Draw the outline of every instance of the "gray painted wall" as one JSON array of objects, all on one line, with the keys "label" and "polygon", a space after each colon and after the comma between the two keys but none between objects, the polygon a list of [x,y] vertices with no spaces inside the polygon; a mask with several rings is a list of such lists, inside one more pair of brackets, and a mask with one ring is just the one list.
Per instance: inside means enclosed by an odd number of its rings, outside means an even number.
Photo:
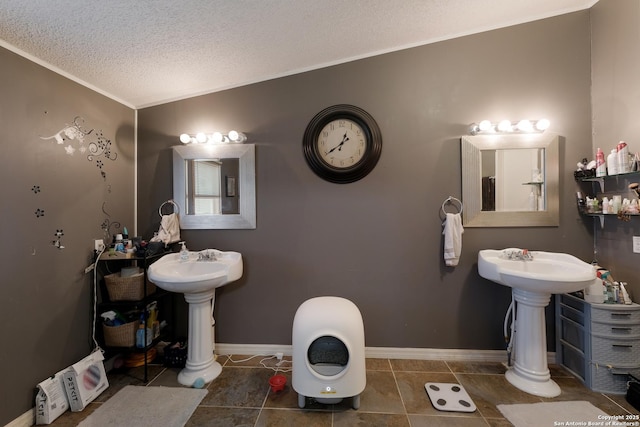
[{"label": "gray painted wall", "polygon": [[[91,262],[93,239],[102,237],[102,220],[119,221],[133,231],[134,182],[134,111],[0,47],[0,120],[2,156],[0,171],[0,233],[3,243],[0,250],[0,302],[0,329],[4,344],[0,356],[0,425],[4,425],[34,406],[34,387],[49,376],[85,357],[91,349],[91,296],[92,274],[84,274],[84,270]],[[88,161],[89,151],[81,153],[79,140],[67,139],[63,144],[39,138],[53,135],[74,121],[75,116],[83,116],[85,129],[96,129],[84,138],[86,149],[93,142],[107,142],[96,137],[99,130],[111,143],[111,161],[101,154]],[[57,230],[64,231],[60,240],[63,250],[52,245]],[[77,150],[71,155],[64,149],[69,145]],[[111,217],[102,212],[103,203]],[[97,161],[104,163],[101,170]]]},{"label": "gray painted wall", "polygon": [[[244,278],[219,290],[216,302],[216,342],[239,344],[290,344],[292,322],[296,309],[306,299],[321,295],[339,295],[353,300],[363,313],[367,346],[387,347],[482,349],[504,349],[502,323],[511,296],[508,289],[478,277],[476,262],[478,249],[516,246],[570,253],[591,262],[591,238],[575,207],[573,172],[576,161],[591,153],[590,64],[590,34],[588,10],[553,18],[428,45],[145,109],[139,111],[139,225],[146,236],[158,227],[157,207],[172,196],[171,146],[179,144],[178,134],[188,132],[239,129],[247,133],[250,142],[257,144],[257,230],[183,230],[182,235],[190,249],[214,248],[241,251],[245,262]],[[566,137],[561,152],[561,226],[556,228],[466,229],[461,260],[456,269],[443,266],[441,204],[450,195],[461,197],[460,139],[469,123],[486,118],[497,120],[506,117],[511,119],[549,117],[554,131]],[[306,166],[300,143],[306,126],[315,114],[330,104],[352,103],[368,111],[378,121],[384,140],[380,161],[371,174],[356,183],[341,185],[322,181]],[[549,309],[549,326],[555,320]]]},{"label": "gray painted wall", "polygon": [[[622,139],[629,144],[630,152],[640,152],[640,85],[637,80],[640,73],[640,52],[638,48],[640,41],[640,3],[636,0],[600,0],[592,9],[592,70],[593,134],[593,153],[600,146],[606,154]],[[632,252],[632,237],[640,234],[640,218],[633,218],[629,223],[612,218],[606,218],[604,227],[596,226],[595,235],[598,251],[598,260],[601,265],[610,269],[615,279],[628,282],[634,292],[636,301],[640,301],[640,284],[638,280],[638,263],[640,255]],[[640,176],[634,176],[629,178],[609,180],[605,187],[606,195],[619,194],[625,197],[635,197],[627,189],[629,182],[640,182]]]}]

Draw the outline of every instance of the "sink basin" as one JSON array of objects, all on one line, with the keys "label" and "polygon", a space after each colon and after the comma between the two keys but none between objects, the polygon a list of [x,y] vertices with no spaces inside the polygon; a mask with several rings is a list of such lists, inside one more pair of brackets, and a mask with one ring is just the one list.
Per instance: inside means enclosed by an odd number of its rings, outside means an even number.
[{"label": "sink basin", "polygon": [[479,251],[478,262],[478,270],[480,275],[485,278],[509,287],[536,292],[540,292],[552,294],[574,292],[585,288],[591,284],[596,277],[595,267],[569,254],[538,251],[529,252],[532,256],[533,260],[508,259],[504,254],[504,250],[493,250],[489,249]]},{"label": "sink basin", "polygon": [[550,302],[551,294],[574,292],[590,286],[596,278],[596,271],[594,267],[569,254],[538,251],[529,252],[530,259],[510,259],[508,253],[523,254],[521,249],[510,248],[503,250],[480,250],[478,256],[478,272],[482,277],[512,288],[514,321],[515,326],[511,339],[515,343],[513,351],[515,362],[505,373],[506,380],[519,389],[534,395],[549,398],[558,396],[561,392],[560,388],[550,377],[547,359],[547,350],[545,308]]},{"label": "sink basin", "polygon": [[210,260],[198,261],[199,252],[189,251],[189,261],[182,261],[179,253],[173,253],[164,256],[150,266],[148,272],[150,280],[164,290],[181,293],[194,293],[211,290],[239,279],[242,275],[243,267],[241,253],[228,251],[229,252],[215,251],[216,260]]},{"label": "sink basin", "polygon": [[[189,315],[187,360],[185,366],[178,375],[178,382],[185,386],[202,387],[220,375],[223,367],[215,360],[214,349],[214,323],[213,312],[216,289],[240,278],[244,272],[241,253],[230,251],[226,252],[213,249],[208,249],[200,252],[189,251],[189,260],[182,260],[179,252],[164,256],[149,266],[148,273],[149,279],[162,289],[173,292],[182,293],[189,306]],[[203,254],[207,259],[201,260]]]}]

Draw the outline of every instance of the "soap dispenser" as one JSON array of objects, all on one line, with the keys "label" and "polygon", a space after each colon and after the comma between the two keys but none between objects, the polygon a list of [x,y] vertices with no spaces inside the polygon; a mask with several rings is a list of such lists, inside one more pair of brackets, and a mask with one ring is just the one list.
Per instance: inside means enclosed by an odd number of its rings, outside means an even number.
[{"label": "soap dispenser", "polygon": [[182,262],[190,260],[189,259],[189,252],[187,248],[186,249],[186,244],[185,240],[180,242],[181,246],[180,255],[180,259]]}]

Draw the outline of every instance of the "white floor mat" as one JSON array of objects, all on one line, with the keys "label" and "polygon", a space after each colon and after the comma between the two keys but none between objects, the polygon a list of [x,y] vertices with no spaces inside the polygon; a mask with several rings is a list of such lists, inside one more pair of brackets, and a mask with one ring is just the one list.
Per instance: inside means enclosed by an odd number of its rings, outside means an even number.
[{"label": "white floor mat", "polygon": [[458,412],[472,412],[476,411],[476,406],[464,388],[464,387],[459,384],[451,383],[426,383],[425,388],[434,407],[439,410],[443,411]]},{"label": "white floor mat", "polygon": [[603,411],[586,401],[568,401],[564,402],[547,402],[528,404],[502,404],[497,406],[501,413],[516,427],[577,426],[614,426],[618,425],[623,426],[628,426],[633,425],[638,421],[625,421],[621,416],[613,417],[608,415]]}]

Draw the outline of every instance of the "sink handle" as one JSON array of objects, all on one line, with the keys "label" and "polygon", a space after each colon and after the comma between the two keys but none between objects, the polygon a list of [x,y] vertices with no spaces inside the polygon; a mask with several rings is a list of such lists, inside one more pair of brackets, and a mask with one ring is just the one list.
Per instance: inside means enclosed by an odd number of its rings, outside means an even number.
[{"label": "sink handle", "polygon": [[534,260],[532,255],[527,249],[511,248],[503,250],[501,257],[506,259],[513,260]]},{"label": "sink handle", "polygon": [[201,251],[200,251],[198,255],[198,261],[216,261],[219,254],[219,251],[217,251],[213,249],[206,249]]}]

